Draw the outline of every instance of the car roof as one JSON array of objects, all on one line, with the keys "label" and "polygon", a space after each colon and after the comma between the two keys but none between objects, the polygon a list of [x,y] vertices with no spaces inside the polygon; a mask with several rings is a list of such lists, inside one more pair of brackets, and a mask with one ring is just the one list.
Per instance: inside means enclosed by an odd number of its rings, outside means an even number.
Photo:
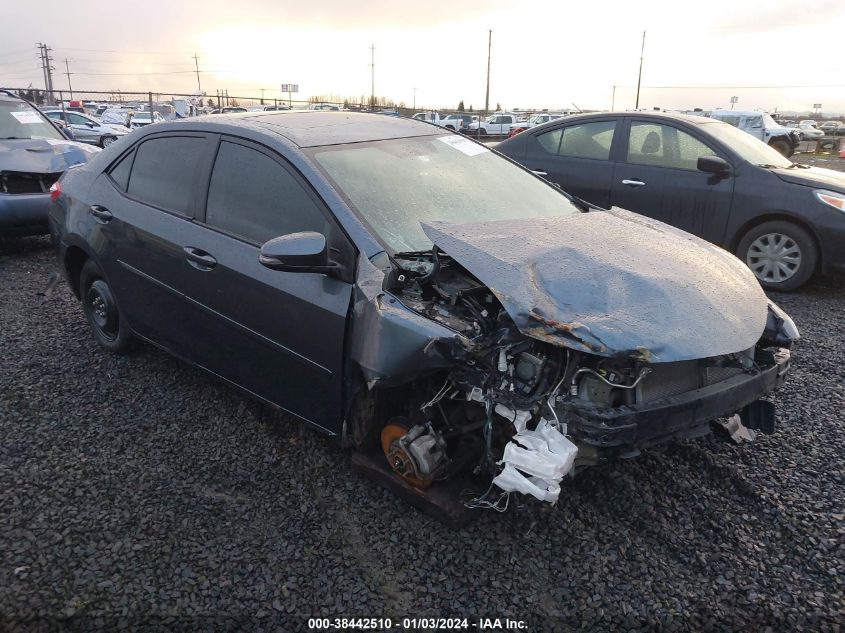
[{"label": "car roof", "polygon": [[444,135],[444,129],[425,122],[408,118],[378,114],[337,111],[309,111],[282,111],[252,112],[198,117],[189,121],[188,125],[212,129],[219,126],[239,126],[274,133],[284,137],[301,148],[421,136]]},{"label": "car roof", "polygon": [[[695,125],[724,124],[720,121],[703,116],[665,112],[643,111],[645,112],[633,111],[612,111],[608,112],[600,112],[581,114],[577,114],[565,117],[566,125],[574,121],[595,119],[629,117],[644,120],[667,121],[673,120]],[[543,124],[543,126],[550,125],[558,125],[562,122],[558,118],[556,121]]]}]

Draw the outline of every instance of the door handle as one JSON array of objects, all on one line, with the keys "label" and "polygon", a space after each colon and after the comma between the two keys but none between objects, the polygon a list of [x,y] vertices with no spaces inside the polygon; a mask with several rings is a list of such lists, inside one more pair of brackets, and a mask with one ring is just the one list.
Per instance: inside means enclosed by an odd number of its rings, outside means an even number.
[{"label": "door handle", "polygon": [[642,181],[634,179],[625,179],[621,181],[623,185],[634,187],[640,187],[645,186],[646,183]]},{"label": "door handle", "polygon": [[89,208],[89,212],[99,221],[104,224],[107,223],[113,219],[113,214],[109,210],[104,207],[97,205],[91,205]]},{"label": "door handle", "polygon": [[532,174],[533,173],[538,176],[543,177],[549,176],[548,175],[548,173],[544,171],[538,170],[532,170]]},{"label": "door handle", "polygon": [[217,264],[217,260],[210,254],[200,249],[193,247],[184,247],[183,250],[189,263],[194,267],[200,270],[210,270]]}]

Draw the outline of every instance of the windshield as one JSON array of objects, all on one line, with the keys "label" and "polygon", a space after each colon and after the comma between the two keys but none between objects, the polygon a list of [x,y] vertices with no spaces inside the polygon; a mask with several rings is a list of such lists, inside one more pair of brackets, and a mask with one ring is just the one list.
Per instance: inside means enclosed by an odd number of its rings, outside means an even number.
[{"label": "windshield", "polygon": [[779,127],[783,126],[777,122],[768,114],[764,114],[762,115],[764,125],[766,128]]},{"label": "windshield", "polygon": [[768,165],[785,168],[791,167],[793,163],[769,146],[748,133],[740,130],[726,123],[715,122],[707,125],[705,129],[730,148],[743,159],[750,163],[757,165]]},{"label": "windshield", "polygon": [[25,102],[9,101],[0,101],[0,139],[44,139],[67,140],[44,116]]},{"label": "windshield", "polygon": [[428,250],[433,246],[421,229],[420,223],[440,220],[455,223],[462,223],[549,216],[579,212],[561,192],[477,143],[458,135],[408,138],[314,148],[311,152],[318,165],[337,190],[389,248],[396,252]]}]

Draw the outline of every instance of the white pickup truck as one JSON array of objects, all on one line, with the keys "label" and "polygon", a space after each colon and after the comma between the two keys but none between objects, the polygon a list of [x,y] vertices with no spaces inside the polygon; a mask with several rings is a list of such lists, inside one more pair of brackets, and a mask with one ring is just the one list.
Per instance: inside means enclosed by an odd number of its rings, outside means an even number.
[{"label": "white pickup truck", "polygon": [[470,134],[477,133],[483,136],[507,136],[511,130],[511,126],[518,123],[518,118],[515,114],[503,112],[499,112],[487,117],[484,121],[478,122],[473,122],[464,128],[464,134]]},{"label": "white pickup truck", "polygon": [[786,157],[792,156],[796,148],[799,140],[799,131],[781,126],[768,114],[762,112],[750,111],[716,110],[710,113],[710,117],[730,124],[752,135],[770,146]]}]

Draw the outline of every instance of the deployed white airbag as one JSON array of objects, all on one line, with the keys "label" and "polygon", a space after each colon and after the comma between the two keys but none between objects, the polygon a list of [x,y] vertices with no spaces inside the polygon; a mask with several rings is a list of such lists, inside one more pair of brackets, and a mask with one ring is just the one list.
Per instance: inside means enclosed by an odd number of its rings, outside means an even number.
[{"label": "deployed white airbag", "polygon": [[506,445],[500,465],[504,465],[503,471],[493,479],[493,483],[506,492],[519,492],[532,495],[539,500],[554,504],[557,500],[560,492],[559,482],[572,469],[577,453],[577,447],[543,418],[534,431],[522,430]]}]

